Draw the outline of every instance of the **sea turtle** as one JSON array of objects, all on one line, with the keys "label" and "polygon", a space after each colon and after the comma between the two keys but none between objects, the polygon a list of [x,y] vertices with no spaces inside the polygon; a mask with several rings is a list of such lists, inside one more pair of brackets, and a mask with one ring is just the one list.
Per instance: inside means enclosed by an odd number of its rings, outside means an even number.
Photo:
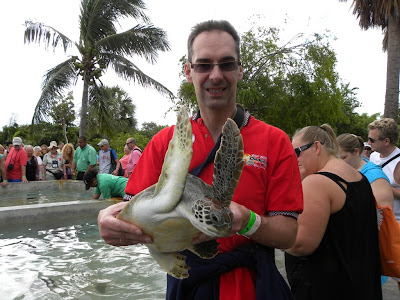
[{"label": "sea turtle", "polygon": [[201,232],[213,237],[223,237],[228,235],[232,227],[233,215],[229,207],[232,197],[241,174],[244,163],[243,158],[243,141],[237,125],[232,119],[228,119],[223,127],[221,143],[214,160],[214,167],[213,186],[208,185],[199,178],[188,173],[189,166],[192,158],[192,129],[186,109],[182,108],[178,113],[176,126],[166,154],[158,182],[134,196],[117,217],[132,223],[142,228],[145,233],[153,237],[154,244],[146,244],[151,255],[164,270],[173,277],[181,279],[189,276],[185,259],[186,257],[178,252],[187,249],[203,258],[213,258],[217,253],[218,243],[214,240],[193,245],[191,241]]}]

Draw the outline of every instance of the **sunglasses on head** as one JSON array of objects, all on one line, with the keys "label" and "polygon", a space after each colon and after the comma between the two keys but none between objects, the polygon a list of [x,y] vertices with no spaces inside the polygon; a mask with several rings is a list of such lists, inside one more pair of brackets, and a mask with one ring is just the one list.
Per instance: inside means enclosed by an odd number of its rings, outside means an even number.
[{"label": "sunglasses on head", "polygon": [[307,144],[300,147],[294,149],[297,157],[299,157],[302,151],[304,151],[310,148],[315,142],[314,142]]},{"label": "sunglasses on head", "polygon": [[237,70],[241,63],[240,61],[226,61],[228,62],[214,63],[195,63],[197,64],[190,63],[191,68],[193,69],[195,73],[207,73],[211,72],[216,65],[219,67],[222,72],[228,72]]}]

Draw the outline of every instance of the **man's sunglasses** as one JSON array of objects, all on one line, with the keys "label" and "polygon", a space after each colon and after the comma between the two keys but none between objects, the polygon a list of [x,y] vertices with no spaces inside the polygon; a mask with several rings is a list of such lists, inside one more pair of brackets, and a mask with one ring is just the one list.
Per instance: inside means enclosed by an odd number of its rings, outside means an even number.
[{"label": "man's sunglasses", "polygon": [[216,65],[219,67],[222,72],[228,72],[237,70],[241,63],[240,61],[227,61],[229,62],[224,62],[213,64],[215,63],[195,63],[197,64],[190,63],[191,68],[193,69],[195,73],[207,73],[211,72]]},{"label": "man's sunglasses", "polygon": [[368,140],[372,143],[374,143],[378,140],[384,140],[384,138],[372,139],[374,138],[368,137]]},{"label": "man's sunglasses", "polygon": [[302,151],[304,151],[310,148],[315,142],[314,142],[307,144],[300,147],[294,149],[297,157],[299,157]]}]

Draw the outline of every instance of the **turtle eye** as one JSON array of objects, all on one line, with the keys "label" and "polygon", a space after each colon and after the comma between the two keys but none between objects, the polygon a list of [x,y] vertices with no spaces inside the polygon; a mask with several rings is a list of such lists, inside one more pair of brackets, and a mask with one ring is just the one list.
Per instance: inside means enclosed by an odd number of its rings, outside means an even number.
[{"label": "turtle eye", "polygon": [[210,218],[213,224],[216,225],[222,225],[223,223],[223,217],[221,213],[216,211],[211,211],[210,214]]}]

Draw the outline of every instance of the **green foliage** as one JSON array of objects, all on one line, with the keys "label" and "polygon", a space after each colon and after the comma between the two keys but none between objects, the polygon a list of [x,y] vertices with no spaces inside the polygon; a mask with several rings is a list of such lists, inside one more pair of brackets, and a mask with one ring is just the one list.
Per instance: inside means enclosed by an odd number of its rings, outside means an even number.
[{"label": "green foliage", "polygon": [[142,125],[142,129],[138,132],[142,135],[150,140],[152,137],[162,129],[169,126],[165,125],[157,125],[156,123],[152,122],[144,122]]},{"label": "green foliage", "polygon": [[137,125],[137,121],[134,117],[135,111],[135,106],[132,102],[132,100],[126,92],[121,88],[117,86],[111,87],[102,86],[97,89],[92,91],[89,98],[89,113],[87,117],[88,130],[87,131],[87,137],[97,137],[108,138],[115,137],[118,132],[135,132]]},{"label": "green foliage", "polygon": [[[349,124],[354,120],[353,111],[360,105],[355,96],[355,90],[350,88],[348,84],[343,84],[335,70],[336,64],[336,54],[331,48],[329,42],[330,36],[315,34],[306,38],[299,34],[286,44],[282,46],[279,38],[279,30],[275,28],[259,28],[250,30],[241,36],[241,58],[243,69],[243,80],[238,83],[237,102],[242,104],[255,117],[280,128],[291,135],[298,128],[310,125],[320,125],[327,122],[336,128],[342,124]],[[182,103],[188,107],[197,106],[193,86],[186,82],[182,82],[178,93]]]},{"label": "green foliage", "polygon": [[74,100],[73,93],[71,90],[65,97],[61,96],[61,95],[55,98],[53,102],[51,104],[51,109],[49,113],[50,117],[53,119],[56,124],[61,124],[72,125],[75,120]]}]

